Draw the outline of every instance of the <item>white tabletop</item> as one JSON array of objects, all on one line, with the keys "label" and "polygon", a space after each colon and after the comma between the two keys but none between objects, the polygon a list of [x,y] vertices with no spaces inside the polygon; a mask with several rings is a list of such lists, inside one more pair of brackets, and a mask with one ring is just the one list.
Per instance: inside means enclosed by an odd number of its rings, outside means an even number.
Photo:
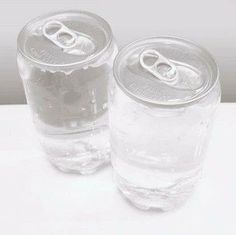
[{"label": "white tabletop", "polygon": [[107,167],[94,175],[86,176],[64,174],[58,171],[49,164],[40,150],[30,118],[28,107],[24,105],[0,106],[0,235],[7,235],[97,235],[217,235],[236,235],[236,229],[236,149],[236,104],[225,103],[220,105],[217,114],[212,137],[205,166],[203,179],[197,188],[192,198],[181,208],[175,211],[164,213],[141,211],[131,206],[118,192],[112,181],[112,174],[111,167]]}]

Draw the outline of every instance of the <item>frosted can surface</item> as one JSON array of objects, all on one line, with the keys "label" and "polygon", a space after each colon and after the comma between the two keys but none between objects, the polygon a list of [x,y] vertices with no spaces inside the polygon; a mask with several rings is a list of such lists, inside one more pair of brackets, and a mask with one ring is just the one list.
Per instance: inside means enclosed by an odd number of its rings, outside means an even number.
[{"label": "frosted can surface", "polygon": [[192,191],[200,175],[204,158],[208,144],[210,131],[215,110],[220,101],[221,91],[218,76],[218,68],[215,62],[207,51],[192,43],[181,39],[168,37],[157,37],[134,42],[122,49],[119,53],[114,64],[114,78],[110,84],[109,99],[109,114],[111,138],[111,159],[119,189],[133,204],[142,209],[156,208],[162,210],[169,210],[179,206],[184,203]]},{"label": "frosted can surface", "polygon": [[112,71],[113,61],[117,53],[117,48],[113,38],[112,32],[110,27],[106,21],[97,15],[88,12],[78,11],[67,11],[65,12],[59,12],[41,16],[31,21],[23,28],[18,37],[18,48],[17,59],[19,72],[22,79],[25,90],[27,101],[32,111],[34,122],[39,134],[42,146],[48,156],[50,161],[58,168],[67,172],[75,172],[83,174],[91,173],[108,161],[109,157],[109,151],[107,109],[107,85],[109,80],[112,76]]}]

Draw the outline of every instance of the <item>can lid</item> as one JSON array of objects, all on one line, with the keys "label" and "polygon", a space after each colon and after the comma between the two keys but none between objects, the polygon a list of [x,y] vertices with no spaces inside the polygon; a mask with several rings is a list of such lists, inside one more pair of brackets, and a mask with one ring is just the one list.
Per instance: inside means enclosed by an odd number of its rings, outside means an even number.
[{"label": "can lid", "polygon": [[58,12],[45,15],[37,18],[29,22],[21,31],[18,38],[18,51],[30,60],[38,64],[46,66],[71,66],[81,64],[84,66],[89,65],[96,62],[109,46],[112,40],[112,33],[109,24],[102,18],[92,13],[81,11],[66,11],[64,12]]},{"label": "can lid", "polygon": [[188,103],[194,101],[203,96],[214,86],[218,77],[218,68],[214,60],[209,53],[202,48],[188,41],[182,39],[169,37],[156,37],[137,41],[128,45],[120,51],[115,61],[114,68],[114,74],[117,82],[124,91],[133,98],[150,103],[162,105],[176,105]]}]

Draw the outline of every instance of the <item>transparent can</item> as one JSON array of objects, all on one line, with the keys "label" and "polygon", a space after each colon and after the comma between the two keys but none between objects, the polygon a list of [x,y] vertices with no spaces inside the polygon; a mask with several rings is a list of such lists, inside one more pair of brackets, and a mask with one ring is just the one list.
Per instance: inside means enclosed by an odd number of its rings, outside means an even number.
[{"label": "transparent can", "polygon": [[120,190],[133,204],[142,209],[148,209],[153,208],[163,210],[170,210],[183,204],[192,192],[199,178],[208,144],[215,110],[220,101],[221,93],[218,68],[214,60],[206,50],[186,40],[169,37],[157,37],[137,41],[128,45],[119,52],[114,64],[114,80],[110,83],[109,102],[109,114],[111,138],[111,158],[117,185]]},{"label": "transparent can", "polygon": [[39,134],[42,146],[53,165],[66,172],[75,172],[83,174],[92,173],[98,168],[104,165],[109,159],[109,150],[107,108],[107,85],[112,76],[112,68],[114,59],[117,53],[117,47],[114,40],[110,26],[104,19],[92,13],[81,11],[67,11],[48,14],[37,18],[31,21],[23,28],[18,37],[18,48],[17,59],[19,72],[22,79],[26,95],[27,101],[32,111],[34,122]]}]

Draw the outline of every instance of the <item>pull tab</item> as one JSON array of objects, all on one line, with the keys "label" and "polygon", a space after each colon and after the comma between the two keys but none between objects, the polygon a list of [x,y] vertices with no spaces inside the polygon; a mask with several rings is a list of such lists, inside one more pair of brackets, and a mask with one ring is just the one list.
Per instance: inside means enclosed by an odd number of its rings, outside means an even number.
[{"label": "pull tab", "polygon": [[48,21],[43,27],[43,35],[52,42],[59,47],[63,49],[67,49],[75,47],[75,46],[77,42],[77,35],[71,30],[65,26],[65,25],[58,21]]},{"label": "pull tab", "polygon": [[147,71],[163,82],[170,84],[174,84],[178,79],[178,71],[175,65],[168,60],[167,58],[162,55],[157,51],[153,49],[149,49],[142,52],[139,58],[139,61],[142,67]]},{"label": "pull tab", "polygon": [[53,43],[60,48],[66,53],[81,56],[88,56],[92,54],[95,50],[96,48],[95,44],[90,36],[87,35],[80,32],[76,32],[70,29],[63,24],[59,21],[57,21],[53,20],[48,22],[44,25],[42,29],[43,33],[44,36]]}]

